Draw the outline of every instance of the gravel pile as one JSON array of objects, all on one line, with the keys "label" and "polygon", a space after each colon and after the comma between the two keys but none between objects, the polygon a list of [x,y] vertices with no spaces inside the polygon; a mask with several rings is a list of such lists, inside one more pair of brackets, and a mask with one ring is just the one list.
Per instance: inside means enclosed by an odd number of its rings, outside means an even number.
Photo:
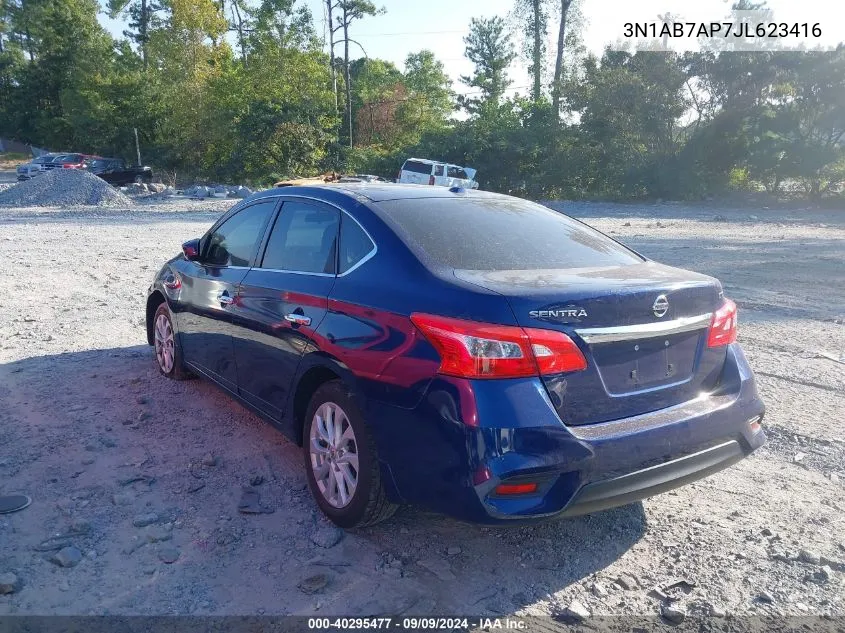
[{"label": "gravel pile", "polygon": [[104,207],[128,207],[134,205],[129,198],[98,177],[86,171],[65,169],[49,171],[30,180],[19,183],[4,191],[0,191],[0,206],[65,206],[88,205]]}]

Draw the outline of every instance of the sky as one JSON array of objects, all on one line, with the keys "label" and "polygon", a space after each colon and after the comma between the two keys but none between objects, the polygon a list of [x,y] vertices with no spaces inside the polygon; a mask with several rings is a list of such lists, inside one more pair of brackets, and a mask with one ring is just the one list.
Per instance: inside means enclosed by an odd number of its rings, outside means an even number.
[{"label": "sky", "polygon": [[[382,15],[365,18],[351,26],[350,36],[362,45],[368,57],[389,60],[402,69],[408,53],[426,49],[434,51],[453,81],[453,89],[460,94],[472,90],[459,82],[460,75],[471,74],[472,65],[464,56],[464,38],[473,17],[509,16],[516,0],[373,0],[387,11]],[[579,0],[582,17],[582,39],[587,50],[600,54],[604,47],[621,36],[622,25],[626,20],[651,21],[668,12],[689,19],[720,21],[728,12],[733,0],[599,0]],[[845,40],[845,3],[840,0],[768,0],[776,21],[820,22],[824,41],[829,44]],[[509,93],[527,94],[530,84],[526,62],[518,60],[509,74],[513,82]],[[296,0],[311,9],[319,36],[325,32],[324,0]],[[551,73],[558,25],[557,16],[553,13],[550,20],[547,46],[549,67]],[[101,23],[118,38],[125,27],[120,20],[112,20],[102,14]],[[360,49],[352,44],[352,55],[360,56]],[[342,48],[338,46],[335,54],[341,54]],[[550,4],[557,5],[557,0],[551,0]]]}]

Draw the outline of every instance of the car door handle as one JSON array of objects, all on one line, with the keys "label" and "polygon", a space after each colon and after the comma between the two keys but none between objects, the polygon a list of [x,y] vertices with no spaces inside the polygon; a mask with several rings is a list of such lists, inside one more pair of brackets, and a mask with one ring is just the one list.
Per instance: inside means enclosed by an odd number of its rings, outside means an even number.
[{"label": "car door handle", "polygon": [[226,305],[230,305],[234,303],[235,299],[229,295],[227,291],[223,291],[217,295],[217,299],[221,304]]},{"label": "car door handle", "polygon": [[284,315],[284,319],[289,322],[296,325],[300,325],[309,326],[311,323],[311,318],[303,315],[294,313]]}]

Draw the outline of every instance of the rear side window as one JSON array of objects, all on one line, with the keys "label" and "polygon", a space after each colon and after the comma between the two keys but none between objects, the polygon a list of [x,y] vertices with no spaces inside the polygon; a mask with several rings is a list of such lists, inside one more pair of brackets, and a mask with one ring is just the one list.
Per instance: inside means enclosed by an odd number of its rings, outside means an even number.
[{"label": "rear side window", "polygon": [[348,216],[343,216],[341,222],[339,261],[339,273],[343,274],[360,262],[365,257],[370,254],[375,247],[374,243],[359,225]]},{"label": "rear side window", "polygon": [[434,175],[440,177],[444,176],[444,166],[442,165],[435,165],[434,170]]},{"label": "rear side window", "polygon": [[432,173],[432,165],[427,163],[423,163],[418,161],[407,160],[403,166],[403,170],[418,173],[429,175]]},{"label": "rear side window", "polygon": [[391,200],[378,203],[384,218],[421,261],[457,269],[491,271],[595,267],[632,264],[644,261],[633,252],[600,233],[564,215],[537,204],[514,198],[435,198]]},{"label": "rear side window", "polygon": [[452,178],[465,179],[469,179],[468,175],[462,168],[454,166],[448,166],[448,177]]},{"label": "rear side window", "polygon": [[208,236],[204,262],[216,266],[249,266],[256,252],[259,243],[264,234],[266,226],[275,207],[275,200],[270,200],[246,207],[224,222]]},{"label": "rear side window", "polygon": [[339,211],[329,207],[296,201],[288,201],[284,204],[270,235],[261,266],[262,268],[286,271],[334,274],[339,220]]}]

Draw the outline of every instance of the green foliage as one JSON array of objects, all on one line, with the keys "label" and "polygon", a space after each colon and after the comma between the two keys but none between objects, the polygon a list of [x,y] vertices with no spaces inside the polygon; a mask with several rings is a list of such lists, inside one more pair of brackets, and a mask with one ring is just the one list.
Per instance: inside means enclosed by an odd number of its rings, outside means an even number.
[{"label": "green foliage", "polygon": [[477,99],[468,99],[462,104],[470,111],[477,111],[488,104],[495,109],[505,90],[513,83],[507,76],[508,68],[516,57],[510,36],[507,32],[505,24],[501,17],[495,16],[491,18],[472,18],[470,25],[470,32],[464,39],[466,47],[465,55],[475,66],[474,74],[470,76],[462,76],[461,81],[471,87],[479,89],[482,96]]},{"label": "green foliage", "polygon": [[[532,197],[605,198],[700,198],[725,191],[759,189],[816,199],[838,193],[845,184],[845,47],[833,52],[785,52],[676,54],[605,52],[601,57],[568,55],[548,102],[543,90],[532,89],[530,98],[506,97],[515,50],[502,19],[473,19],[464,43],[475,72],[461,80],[471,88],[469,97],[457,99],[442,63],[428,50],[409,54],[403,68],[376,58],[347,59],[348,24],[381,11],[369,0],[332,0],[336,44],[345,50],[338,90],[347,97],[352,116],[338,111],[330,61],[316,35],[312,15],[293,0],[108,0],[105,8],[128,19],[126,38],[115,41],[97,23],[97,0],[0,0],[0,135],[43,147],[120,156],[134,162],[136,128],[144,161],[184,181],[198,179],[269,184],[275,179],[312,175],[330,170],[375,173],[392,179],[407,156],[431,157],[474,167],[483,188]],[[519,0],[530,61],[544,61],[533,35],[546,30],[546,13],[560,14],[573,3],[562,0]],[[567,42],[578,35],[567,26]],[[466,118],[452,116],[462,105]]]}]

